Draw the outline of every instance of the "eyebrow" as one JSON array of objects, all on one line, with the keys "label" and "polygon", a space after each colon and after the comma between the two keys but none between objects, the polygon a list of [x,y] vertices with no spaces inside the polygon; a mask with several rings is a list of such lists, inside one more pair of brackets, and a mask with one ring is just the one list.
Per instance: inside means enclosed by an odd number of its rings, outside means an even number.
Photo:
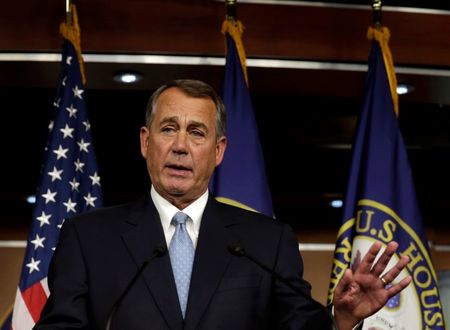
[{"label": "eyebrow", "polygon": [[178,116],[174,116],[170,117],[165,117],[161,120],[159,124],[162,125],[160,124],[173,123],[178,123],[179,119]]}]

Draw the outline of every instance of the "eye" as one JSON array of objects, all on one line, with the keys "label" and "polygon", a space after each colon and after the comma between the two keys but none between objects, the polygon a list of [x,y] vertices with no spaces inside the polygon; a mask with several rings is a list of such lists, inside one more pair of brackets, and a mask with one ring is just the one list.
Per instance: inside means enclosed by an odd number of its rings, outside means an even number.
[{"label": "eye", "polygon": [[197,129],[192,129],[190,132],[191,135],[195,137],[203,137],[207,134],[201,130]]},{"label": "eye", "polygon": [[172,125],[166,125],[168,126],[164,126],[161,128],[161,132],[166,133],[170,133],[175,131],[175,127]]}]

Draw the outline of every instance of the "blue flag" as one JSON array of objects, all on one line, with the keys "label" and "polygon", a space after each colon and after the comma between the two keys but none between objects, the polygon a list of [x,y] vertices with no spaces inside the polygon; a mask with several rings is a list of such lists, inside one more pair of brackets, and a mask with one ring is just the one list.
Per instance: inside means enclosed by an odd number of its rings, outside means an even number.
[{"label": "blue flag", "polygon": [[387,304],[377,313],[364,321],[364,329],[445,329],[442,308],[438,292],[436,277],[430,257],[414,186],[412,174],[405,146],[394,110],[394,104],[389,83],[388,74],[379,41],[373,41],[366,83],[364,103],[359,118],[353,149],[353,155],[343,214],[343,222],[337,237],[328,300],[332,300],[334,289],[347,267],[355,268],[374,241],[380,241],[384,244],[394,241],[399,242],[399,248],[388,266],[388,269],[404,255],[408,255],[411,261],[394,282],[408,275],[412,276],[413,281],[406,289],[389,300]]},{"label": "blue flag", "polygon": [[222,164],[216,170],[210,184],[211,190],[218,200],[265,214],[272,217],[273,215],[271,195],[265,171],[265,164],[262,149],[260,143],[250,95],[236,45],[236,41],[227,33],[227,54],[223,87],[221,95],[227,109],[227,132],[228,144]]},{"label": "blue flag", "polygon": [[74,45],[65,38],[62,56],[62,66],[54,106],[54,118],[49,127],[50,132],[45,152],[45,157],[41,172],[40,182],[36,197],[36,202],[32,217],[32,222],[15,302],[12,321],[13,329],[18,330],[31,329],[38,319],[49,294],[47,283],[47,274],[50,261],[58,241],[60,229],[67,218],[94,208],[102,206],[102,194],[92,142],[90,126],[86,110],[84,90],[78,55]]}]

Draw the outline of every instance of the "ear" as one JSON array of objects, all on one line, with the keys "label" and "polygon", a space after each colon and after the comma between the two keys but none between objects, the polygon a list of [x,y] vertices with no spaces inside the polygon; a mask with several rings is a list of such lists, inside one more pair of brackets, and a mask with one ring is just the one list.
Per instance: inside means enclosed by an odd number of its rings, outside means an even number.
[{"label": "ear", "polygon": [[140,130],[140,147],[142,156],[146,159],[147,158],[147,154],[149,142],[149,131],[147,127],[143,126]]},{"label": "ear", "polygon": [[217,141],[216,146],[216,166],[220,165],[223,159],[227,144],[227,138],[224,136],[223,136]]}]

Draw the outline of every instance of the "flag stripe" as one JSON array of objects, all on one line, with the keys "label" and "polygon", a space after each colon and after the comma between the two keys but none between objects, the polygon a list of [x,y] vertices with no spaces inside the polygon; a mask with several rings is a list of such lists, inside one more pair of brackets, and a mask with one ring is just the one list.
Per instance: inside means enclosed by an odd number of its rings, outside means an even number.
[{"label": "flag stripe", "polygon": [[17,330],[28,329],[32,329],[35,323],[29,311],[29,310],[24,301],[20,289],[16,290],[16,296],[13,315],[12,318],[12,329]]},{"label": "flag stripe", "polygon": [[48,277],[46,277],[40,282],[41,284],[41,286],[45,293],[47,297],[51,294],[50,293],[48,286],[48,282],[47,281]]},{"label": "flag stripe", "polygon": [[41,282],[37,282],[22,292],[23,300],[29,311],[32,318],[35,323],[39,319],[40,313],[44,306],[47,299],[47,295],[42,287]]}]

